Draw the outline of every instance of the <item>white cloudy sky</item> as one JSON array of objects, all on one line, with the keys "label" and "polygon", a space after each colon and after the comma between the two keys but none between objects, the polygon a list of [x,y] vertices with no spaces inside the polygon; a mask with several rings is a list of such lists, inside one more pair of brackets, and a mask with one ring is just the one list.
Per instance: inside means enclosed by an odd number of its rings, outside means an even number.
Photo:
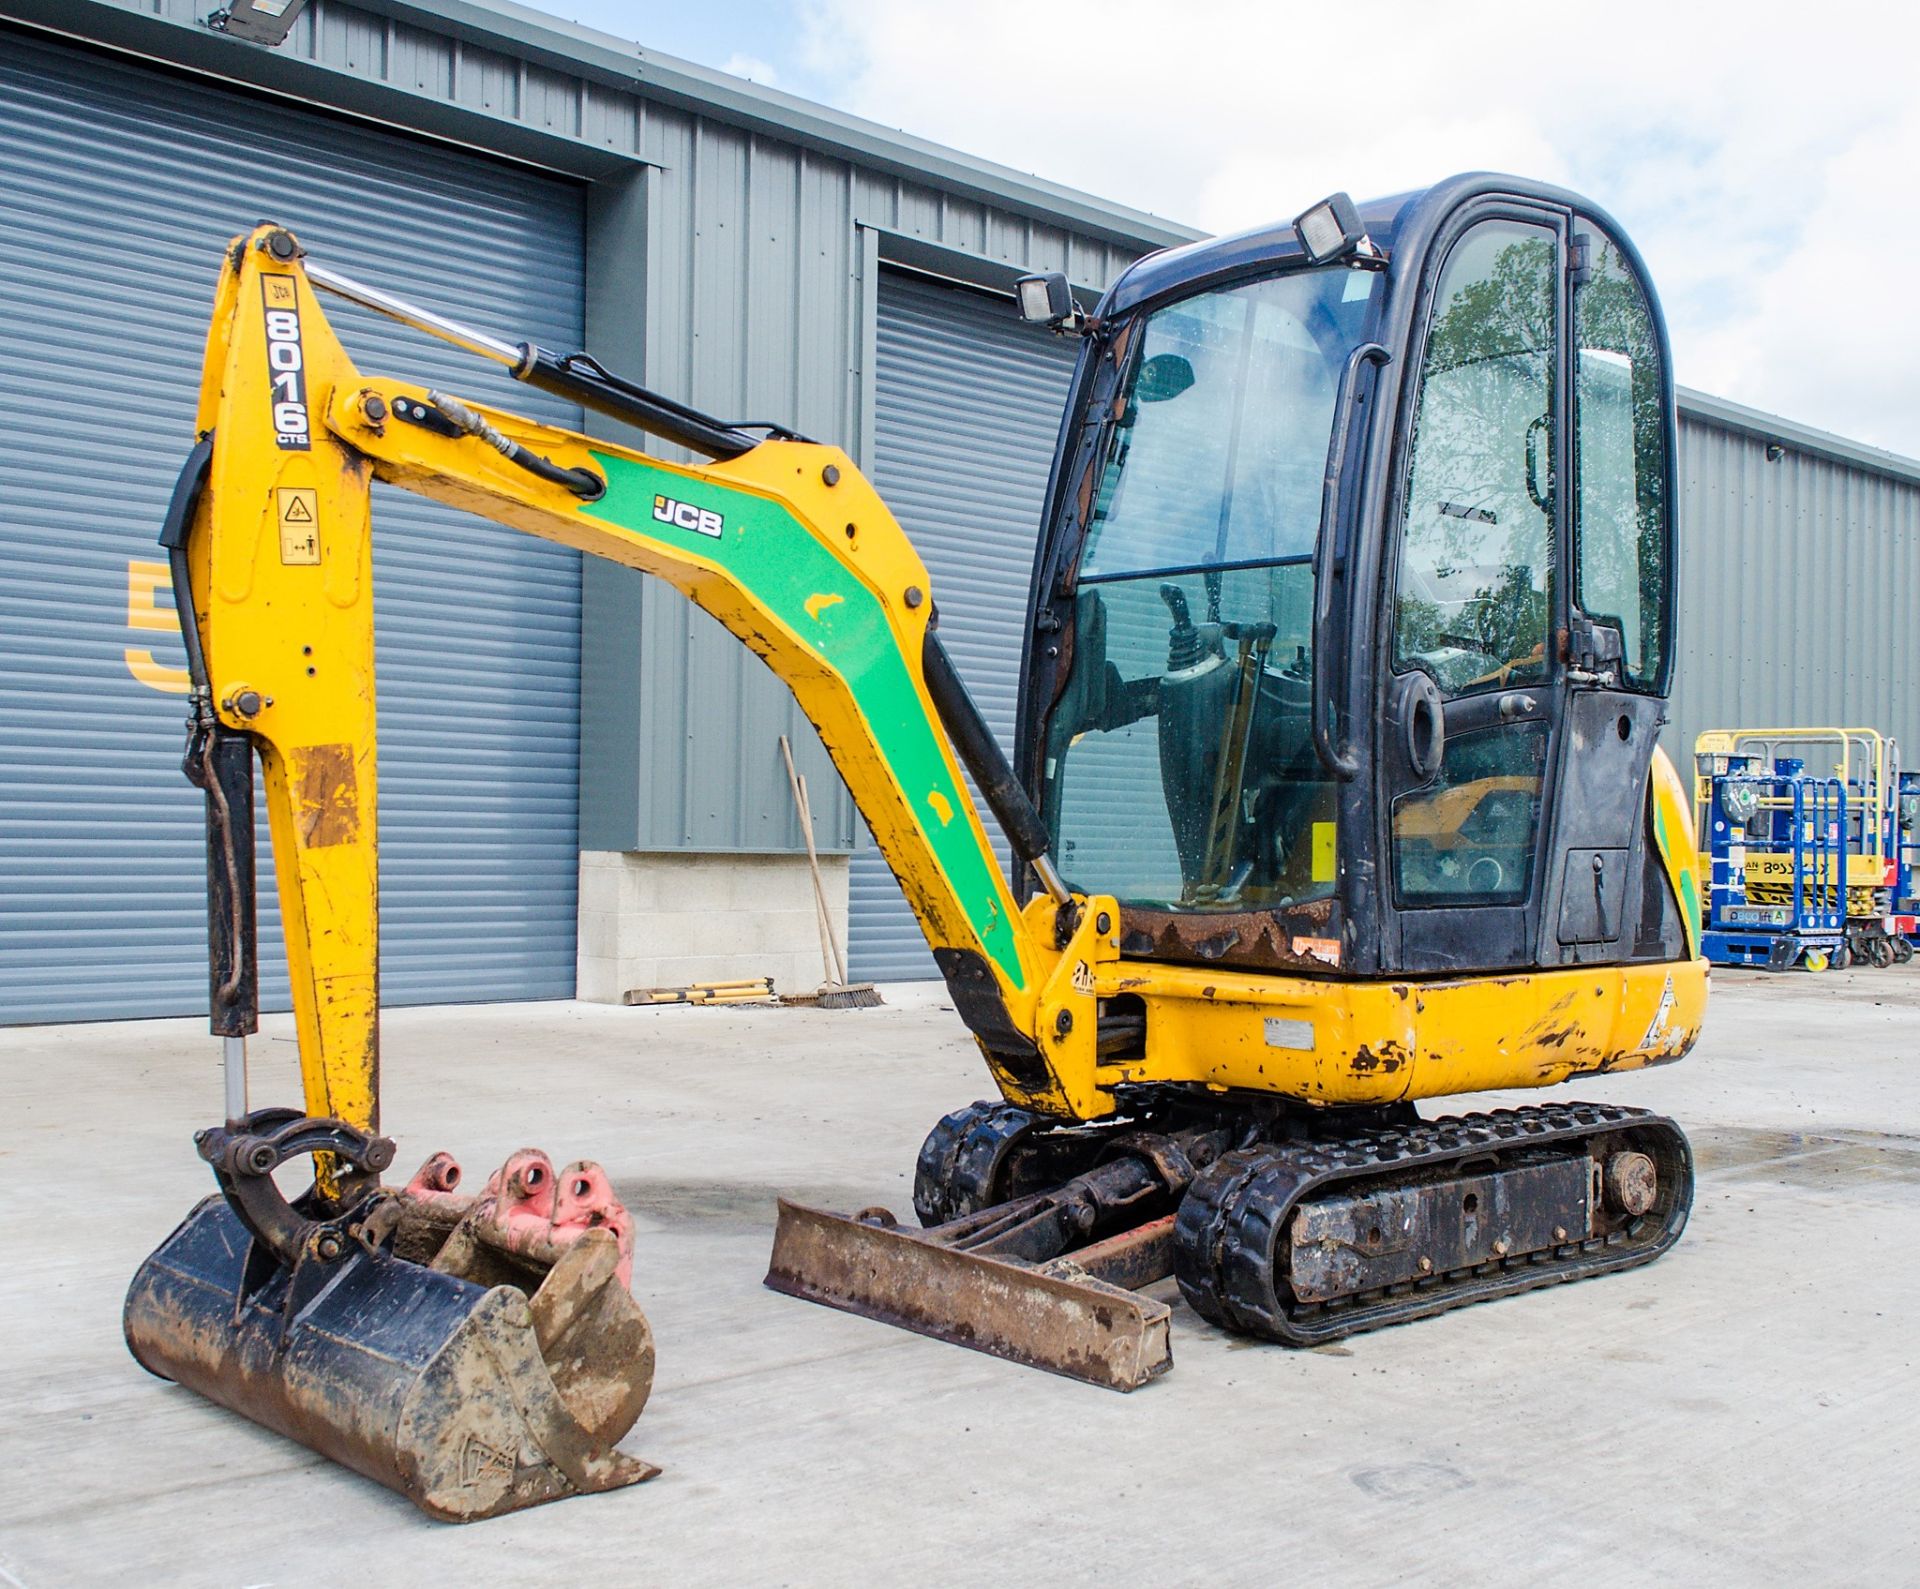
[{"label": "white cloudy sky", "polygon": [[1105,0],[1095,7],[998,0],[537,0],[536,8],[1198,227],[1223,231],[1285,217],[1333,188],[1361,197],[1413,188],[1461,169],[1503,169],[1568,184],[1614,211],[1646,253],[1670,318],[1681,382],[1901,452],[1920,456],[1920,12],[1905,6],[1624,0],[1297,4],[1282,0]]}]

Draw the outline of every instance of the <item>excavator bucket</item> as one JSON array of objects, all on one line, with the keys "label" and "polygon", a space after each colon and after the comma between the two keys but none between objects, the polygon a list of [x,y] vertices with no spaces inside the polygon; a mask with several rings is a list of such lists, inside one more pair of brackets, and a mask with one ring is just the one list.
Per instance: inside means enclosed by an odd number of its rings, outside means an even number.
[{"label": "excavator bucket", "polygon": [[403,1193],[375,1190],[331,1218],[314,1218],[313,1196],[276,1208],[254,1167],[283,1159],[293,1137],[342,1149],[343,1127],[272,1112],[201,1136],[202,1154],[214,1159],[223,1194],[204,1200],[136,1272],[123,1320],[130,1351],[143,1366],[404,1494],[436,1519],[466,1521],[643,1481],[659,1469],[614,1448],[643,1410],[654,1373],[652,1336],[624,1278],[632,1247],[624,1210],[606,1199],[584,1219],[552,1209],[553,1190],[605,1188],[597,1166],[577,1165],[557,1175],[538,1153],[516,1154],[480,1199],[460,1199],[424,1181],[449,1179],[443,1154]]}]

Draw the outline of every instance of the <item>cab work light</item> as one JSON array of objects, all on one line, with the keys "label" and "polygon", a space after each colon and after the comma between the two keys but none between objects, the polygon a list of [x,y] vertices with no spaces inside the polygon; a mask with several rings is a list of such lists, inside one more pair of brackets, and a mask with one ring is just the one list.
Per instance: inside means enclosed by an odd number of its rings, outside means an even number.
[{"label": "cab work light", "polygon": [[1316,265],[1336,260],[1356,251],[1364,239],[1365,233],[1353,201],[1345,192],[1337,192],[1300,214],[1293,223],[1294,230],[1309,260]]}]

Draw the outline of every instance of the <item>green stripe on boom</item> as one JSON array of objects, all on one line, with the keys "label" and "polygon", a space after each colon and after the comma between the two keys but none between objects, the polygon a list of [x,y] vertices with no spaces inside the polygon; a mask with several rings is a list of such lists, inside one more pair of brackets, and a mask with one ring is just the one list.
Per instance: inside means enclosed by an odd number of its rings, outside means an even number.
[{"label": "green stripe on boom", "polygon": [[1006,885],[993,855],[977,843],[944,755],[942,739],[927,714],[878,598],[784,506],[755,494],[685,477],[626,458],[594,453],[608,484],[606,494],[580,511],[677,552],[693,552],[726,569],[737,583],[780,619],[848,684],[876,744],[906,796],[982,947],[1014,988],[1026,985],[1012,922],[1001,906]]}]

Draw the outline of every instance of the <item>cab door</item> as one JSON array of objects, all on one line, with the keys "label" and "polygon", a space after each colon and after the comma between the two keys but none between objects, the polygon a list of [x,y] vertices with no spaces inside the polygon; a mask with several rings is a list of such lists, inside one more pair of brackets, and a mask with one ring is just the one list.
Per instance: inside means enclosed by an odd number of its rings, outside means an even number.
[{"label": "cab door", "polygon": [[1415,371],[1403,396],[1404,475],[1391,509],[1398,546],[1389,563],[1376,776],[1387,858],[1384,969],[1411,973],[1513,968],[1534,964],[1569,680],[1557,636],[1565,629],[1565,531],[1561,495],[1569,216],[1548,206],[1496,201],[1470,211],[1427,277]]},{"label": "cab door", "polygon": [[1406,463],[1394,514],[1376,764],[1388,887],[1383,968],[1415,975],[1659,957],[1674,924],[1648,834],[1646,785],[1669,676],[1673,396],[1657,308],[1632,254],[1603,222],[1552,205],[1497,201],[1468,214],[1428,279],[1418,370],[1403,398]]}]

